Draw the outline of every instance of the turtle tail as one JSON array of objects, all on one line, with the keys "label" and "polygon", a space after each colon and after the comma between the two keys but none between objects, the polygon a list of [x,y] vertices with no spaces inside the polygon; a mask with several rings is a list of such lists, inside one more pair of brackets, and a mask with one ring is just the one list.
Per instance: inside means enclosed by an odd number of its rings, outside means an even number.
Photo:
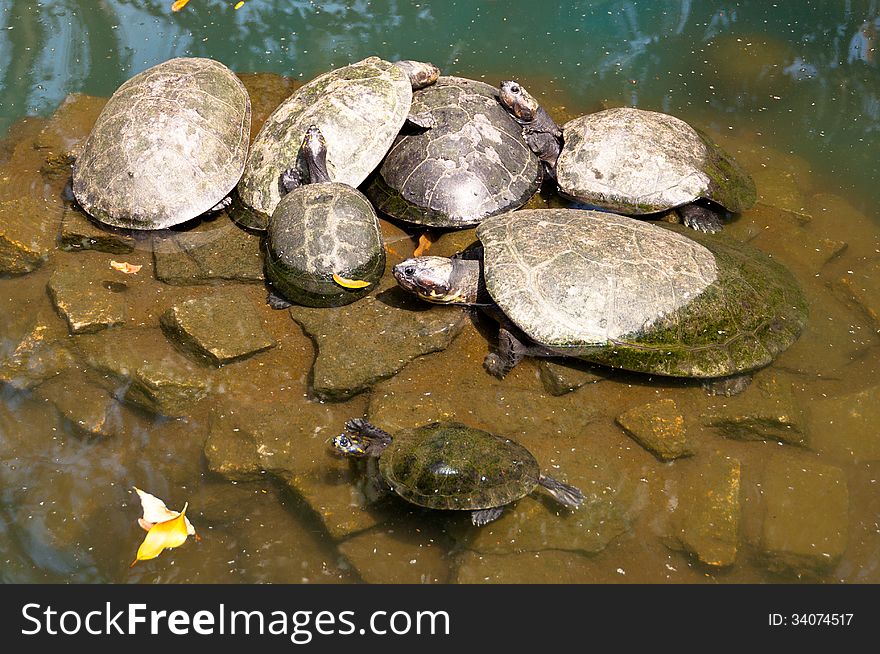
[{"label": "turtle tail", "polygon": [[551,477],[540,475],[538,483],[550,493],[556,500],[565,505],[574,508],[579,507],[584,500],[584,495],[581,490],[573,486],[561,482]]}]

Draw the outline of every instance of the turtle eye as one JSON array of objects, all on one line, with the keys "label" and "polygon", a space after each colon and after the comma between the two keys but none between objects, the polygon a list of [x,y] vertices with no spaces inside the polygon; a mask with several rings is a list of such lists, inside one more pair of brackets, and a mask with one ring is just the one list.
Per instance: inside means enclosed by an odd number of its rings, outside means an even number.
[{"label": "turtle eye", "polygon": [[520,93],[520,87],[516,84],[512,84],[510,87],[510,91],[515,94],[516,94]]},{"label": "turtle eye", "polygon": [[404,274],[408,277],[412,277],[415,273],[415,267],[411,265],[407,265],[409,266],[405,266],[403,270]]}]

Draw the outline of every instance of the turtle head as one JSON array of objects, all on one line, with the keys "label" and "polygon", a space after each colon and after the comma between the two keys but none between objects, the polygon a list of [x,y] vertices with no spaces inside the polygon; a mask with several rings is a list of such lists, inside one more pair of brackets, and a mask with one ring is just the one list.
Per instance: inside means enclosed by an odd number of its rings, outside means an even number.
[{"label": "turtle head", "polygon": [[434,84],[440,76],[440,71],[438,67],[429,62],[423,62],[411,60],[402,60],[394,64],[405,73],[409,79],[413,91],[418,90]]},{"label": "turtle head", "polygon": [[327,146],[323,135],[317,125],[312,125],[306,130],[301,147],[301,155],[304,159],[308,168],[310,181],[312,183],[330,182],[330,179],[327,170]]},{"label": "turtle head", "polygon": [[394,266],[392,273],[401,287],[423,299],[434,303],[445,304],[461,302],[461,289],[456,288],[455,262],[447,257],[423,256],[408,259]]},{"label": "turtle head", "polygon": [[332,445],[336,453],[345,456],[359,458],[367,455],[367,441],[356,435],[346,433],[342,433],[333,438]]},{"label": "turtle head", "polygon": [[514,81],[509,80],[501,82],[499,89],[499,98],[503,106],[517,119],[524,122],[529,122],[535,119],[540,108],[538,103],[520,84]]}]

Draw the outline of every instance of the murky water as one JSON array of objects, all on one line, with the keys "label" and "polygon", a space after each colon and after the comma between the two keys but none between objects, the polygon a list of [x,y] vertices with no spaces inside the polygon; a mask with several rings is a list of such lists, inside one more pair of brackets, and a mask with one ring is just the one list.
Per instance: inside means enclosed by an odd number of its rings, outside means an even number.
[{"label": "murky water", "polygon": [[[19,272],[0,277],[0,573],[5,581],[548,582],[879,581],[880,372],[878,362],[880,239],[875,135],[880,127],[880,81],[875,54],[878,2],[789,3],[581,2],[550,9],[538,3],[284,2],[249,0],[236,12],[231,3],[196,0],[174,15],[166,2],[0,2],[0,132],[0,263]],[[131,74],[175,55],[212,56],[242,74],[255,106],[255,130],[276,104],[301,80],[369,55],[431,59],[447,72],[489,81],[517,76],[560,121],[601,107],[626,104],[672,112],[707,130],[754,175],[761,202],[726,228],[728,234],[768,252],[795,273],[810,302],[810,324],[798,342],[737,397],[708,397],[697,384],[527,360],[500,382],[483,372],[481,361],[493,345],[492,326],[461,311],[408,305],[386,278],[378,293],[345,309],[272,311],[265,305],[257,238],[240,230],[225,215],[181,230],[151,235],[100,232],[63,199],[68,153],[87,133],[106,97]],[[413,509],[399,500],[373,499],[358,467],[330,456],[327,442],[350,417],[365,415],[390,431],[438,419],[454,419],[514,438],[530,448],[543,466],[585,490],[587,507],[569,515],[537,495],[519,501],[497,522],[476,530],[465,517]],[[254,321],[274,347],[218,368],[178,349],[160,328],[160,317],[174,306],[223,294],[243,309],[226,327]],[[188,511],[202,538],[128,569],[141,538],[135,484]],[[692,455],[664,463],[620,427],[627,415],[678,416]],[[412,233],[385,223],[389,266],[413,252]],[[449,233],[432,246],[440,254],[468,244],[467,235]],[[73,335],[63,310],[93,325],[120,324]],[[144,267],[130,276],[110,268],[111,259]]]}]

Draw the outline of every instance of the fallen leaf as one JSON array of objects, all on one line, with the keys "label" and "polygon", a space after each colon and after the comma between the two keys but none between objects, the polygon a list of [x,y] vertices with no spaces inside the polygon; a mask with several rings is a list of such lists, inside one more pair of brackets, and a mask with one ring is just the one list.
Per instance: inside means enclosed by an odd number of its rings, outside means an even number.
[{"label": "fallen leaf", "polygon": [[188,506],[187,502],[178,516],[170,520],[153,525],[138,549],[135,560],[130,564],[131,568],[139,561],[149,560],[155,558],[165,550],[175,548],[183,544],[188,539],[188,531],[185,514]]},{"label": "fallen leaf", "polygon": [[244,1],[238,1],[234,7],[235,10],[241,9],[240,8],[245,5]]},{"label": "fallen leaf", "polygon": [[370,285],[370,282],[362,280],[351,279],[345,278],[333,273],[332,278],[335,283],[344,288],[355,289],[365,288]]},{"label": "fallen leaf", "polygon": [[[169,510],[162,500],[136,487],[133,487],[140,499],[142,505],[143,517],[138,519],[138,523],[144,531],[149,531],[155,524],[167,521],[175,518],[180,514],[177,511]],[[188,519],[185,519],[187,527],[187,531],[189,535],[198,537],[193,526]]]},{"label": "fallen leaf", "polygon": [[118,262],[111,259],[110,265],[113,269],[126,274],[134,274],[138,272],[142,267],[142,265],[137,265],[126,262]]},{"label": "fallen leaf", "polygon": [[420,235],[419,238],[418,245],[413,253],[413,257],[422,256],[430,247],[436,238],[426,232]]},{"label": "fallen leaf", "polygon": [[181,10],[188,4],[189,0],[175,0],[171,7],[172,12],[177,12]]}]

